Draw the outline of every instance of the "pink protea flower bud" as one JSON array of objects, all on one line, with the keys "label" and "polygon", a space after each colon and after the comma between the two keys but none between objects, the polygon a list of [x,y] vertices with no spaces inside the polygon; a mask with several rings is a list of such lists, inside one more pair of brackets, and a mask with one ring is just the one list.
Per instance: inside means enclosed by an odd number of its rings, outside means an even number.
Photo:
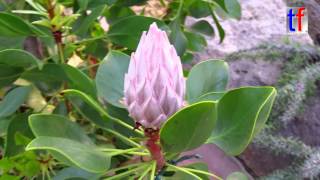
[{"label": "pink protea flower bud", "polygon": [[125,76],[124,92],[125,96],[124,101],[127,107],[131,117],[145,128],[159,129],[163,122],[167,120],[171,115],[177,111],[183,106],[185,90],[185,80],[183,76],[182,65],[179,57],[176,52],[175,48],[171,45],[165,32],[159,29],[155,22],[149,28],[148,33],[144,32],[143,33],[138,46],[136,52],[132,53],[130,62],[128,72]]}]

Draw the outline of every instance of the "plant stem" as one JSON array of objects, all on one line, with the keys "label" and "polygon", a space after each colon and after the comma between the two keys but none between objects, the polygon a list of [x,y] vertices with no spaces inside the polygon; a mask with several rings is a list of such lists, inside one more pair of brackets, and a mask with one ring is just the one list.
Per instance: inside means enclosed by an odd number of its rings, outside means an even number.
[{"label": "plant stem", "polygon": [[120,179],[129,175],[132,173],[136,173],[137,171],[146,167],[146,165],[142,166],[140,166],[124,172],[113,176],[111,177],[106,178],[109,180],[116,179]]},{"label": "plant stem", "polygon": [[105,130],[111,133],[116,136],[120,139],[125,142],[129,145],[135,146],[137,147],[141,147],[141,145],[135,142],[119,133],[115,131],[110,129],[104,128]]},{"label": "plant stem", "polygon": [[106,172],[106,174],[117,171],[129,168],[135,167],[136,166],[149,164],[149,162],[145,162],[141,163],[142,162],[139,163],[131,164],[124,166],[112,169],[110,169],[110,170]]},{"label": "plant stem", "polygon": [[61,43],[57,43],[57,47],[59,56],[60,63],[63,64],[65,62],[64,57],[64,53],[63,44]]},{"label": "plant stem", "polygon": [[143,180],[143,179],[154,166],[152,163],[152,166],[151,166],[145,170],[145,171],[141,173],[141,175],[138,180]]},{"label": "plant stem", "polygon": [[200,170],[190,168],[180,167],[188,171],[197,173],[206,175],[211,176],[219,180],[224,180],[222,178],[214,174]]},{"label": "plant stem", "polygon": [[144,146],[143,148],[142,146],[137,148],[123,149],[100,149],[103,151],[110,152],[110,151],[112,152],[108,154],[111,156],[114,156],[124,154],[129,154],[138,155],[145,156],[149,155],[149,154],[145,152],[141,152],[141,150],[144,150]]},{"label": "plant stem", "polygon": [[157,163],[155,160],[154,162],[151,169],[150,180],[154,180],[155,172],[157,168]]},{"label": "plant stem", "polygon": [[199,180],[201,180],[201,178],[197,175],[187,170],[186,170],[183,168],[169,164],[170,163],[165,164],[169,167],[170,167],[179,171],[183,172],[192,176]]},{"label": "plant stem", "polygon": [[160,137],[159,132],[159,130],[155,130],[150,128],[146,129],[145,130],[145,136],[148,137],[146,144],[147,147],[150,152],[151,155],[153,160],[157,161],[156,162],[157,171],[161,170],[164,166],[166,162],[160,145],[159,142]]},{"label": "plant stem", "polygon": [[175,20],[176,19],[180,17],[182,11],[184,0],[180,0],[178,9],[177,13],[173,19]]}]

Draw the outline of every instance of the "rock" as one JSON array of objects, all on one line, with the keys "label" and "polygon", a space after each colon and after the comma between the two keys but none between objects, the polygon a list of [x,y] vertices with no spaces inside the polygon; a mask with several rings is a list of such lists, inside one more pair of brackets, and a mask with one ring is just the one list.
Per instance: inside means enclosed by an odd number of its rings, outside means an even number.
[{"label": "rock", "polygon": [[[220,22],[225,31],[226,35],[223,43],[219,44],[219,38],[217,33],[215,37],[207,37],[208,47],[196,56],[197,60],[203,60],[211,58],[219,58],[223,57],[227,54],[241,50],[253,48],[263,43],[280,42],[286,39],[304,44],[313,44],[311,39],[307,33],[301,34],[288,34],[286,28],[286,10],[287,6],[283,0],[269,0],[268,2],[264,1],[250,0],[239,0],[242,8],[242,17],[240,21],[230,19],[220,20]],[[186,25],[189,26],[198,20],[196,19],[188,17],[186,21]],[[208,20],[215,28],[215,25],[211,17],[203,19]],[[214,32],[218,32],[216,28]],[[319,22],[320,18],[316,21]],[[318,23],[319,27],[320,23]]]},{"label": "rock", "polygon": [[314,43],[314,44],[319,45],[320,45],[320,0],[309,0],[304,2],[307,8],[308,12],[308,32]]},{"label": "rock", "polygon": [[289,123],[287,127],[282,129],[281,132],[284,136],[291,136],[298,137],[306,144],[310,146],[316,147],[320,147],[320,138],[316,138],[316,137],[320,137],[320,112],[319,114],[320,108],[320,85],[318,81],[317,86],[314,95],[306,99],[306,103],[302,109],[302,113],[299,114],[294,120]]},{"label": "rock", "polygon": [[215,145],[211,144],[206,144],[194,150],[188,152],[183,155],[199,154],[202,158],[198,160],[188,160],[183,162],[182,164],[187,164],[195,162],[203,162],[207,164],[210,171],[224,179],[229,175],[234,172],[239,171],[245,174],[250,178],[248,179],[253,179],[250,174],[248,174],[240,162],[235,158],[227,155],[220,149]]},{"label": "rock", "polygon": [[251,174],[252,176],[257,177],[265,176],[274,171],[275,170],[282,169],[286,167],[292,162],[292,158],[290,156],[280,155],[276,155],[266,149],[258,148],[251,144],[248,147],[239,157],[245,165],[247,169]]},{"label": "rock", "polygon": [[257,86],[266,85],[264,86],[272,85],[276,83],[279,76],[280,76],[281,72],[282,63],[280,62],[274,61],[252,60],[246,60],[242,59],[244,60],[239,60],[233,61],[229,63],[230,69],[230,78],[229,87],[232,88],[243,86]]}]

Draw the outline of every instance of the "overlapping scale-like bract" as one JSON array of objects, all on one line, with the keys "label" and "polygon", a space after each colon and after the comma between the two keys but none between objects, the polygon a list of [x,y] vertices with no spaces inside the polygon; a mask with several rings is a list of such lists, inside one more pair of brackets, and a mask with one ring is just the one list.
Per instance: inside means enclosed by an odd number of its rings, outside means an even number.
[{"label": "overlapping scale-like bract", "polygon": [[159,129],[163,122],[182,107],[184,102],[185,88],[185,81],[183,74],[182,65],[174,47],[170,43],[166,33],[157,27],[156,23],[153,23],[147,32],[143,32],[139,44],[135,53],[132,53],[130,62],[128,72],[125,76],[124,92],[125,96],[124,101],[127,107],[131,117],[145,128]]}]

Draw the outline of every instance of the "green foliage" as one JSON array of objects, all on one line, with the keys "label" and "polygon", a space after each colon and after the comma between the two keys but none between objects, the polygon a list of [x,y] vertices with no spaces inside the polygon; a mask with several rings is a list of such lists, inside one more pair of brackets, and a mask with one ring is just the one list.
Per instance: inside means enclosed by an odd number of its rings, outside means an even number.
[{"label": "green foliage", "polygon": [[200,63],[194,66],[191,70],[188,76],[187,82],[187,98],[190,103],[196,102],[198,98],[199,98],[204,95],[211,92],[218,92],[225,91],[228,81],[229,76],[228,75],[228,66],[224,61],[218,60],[209,60]]},{"label": "green foliage", "polygon": [[9,13],[1,12],[0,15],[0,36],[15,37],[23,36],[36,35],[44,36],[45,34],[42,32],[37,28],[31,24],[21,18],[20,17]]},{"label": "green foliage", "polygon": [[169,118],[165,123],[161,129],[160,134],[160,139],[162,146],[166,152],[174,153],[186,151],[198,147],[204,143],[208,138],[213,130],[217,117],[216,103],[212,102],[200,102],[187,107],[181,110]]},{"label": "green foliage", "polygon": [[0,118],[7,117],[13,114],[22,104],[27,98],[31,90],[31,87],[27,86],[23,87],[18,87],[10,91],[3,99],[0,104]]},{"label": "green foliage", "polygon": [[[289,156],[293,161],[289,166],[283,169],[273,171],[273,172],[258,179],[301,179],[306,178],[315,179],[319,176],[320,172],[317,168],[318,166],[313,164],[318,162],[316,158],[319,151],[318,148],[312,147],[303,142],[300,137],[292,135],[288,137],[280,133],[292,124],[295,120],[301,116],[311,97],[315,95],[317,85],[320,75],[319,62],[316,60],[319,59],[319,48],[310,46],[288,43],[275,45],[265,44],[253,49],[238,52],[232,54],[227,57],[228,61],[232,61],[245,58],[250,60],[261,59],[269,61],[283,61],[282,73],[277,84],[278,88],[278,95],[275,101],[274,107],[268,122],[269,128],[265,128],[253,141],[255,147],[262,148],[271,152],[277,155]],[[311,169],[304,168],[308,166]]]},{"label": "green foliage", "polygon": [[101,63],[97,72],[96,81],[96,85],[98,93],[99,96],[105,101],[110,103],[115,106],[123,108],[124,106],[121,102],[121,101],[124,96],[124,77],[126,72],[127,74],[129,63],[130,57],[127,55],[123,53],[116,51],[112,51],[108,53],[108,54]]},{"label": "green foliage", "polygon": [[[109,167],[110,162],[110,158],[104,153],[100,151],[93,146],[82,144],[76,141],[70,139],[57,137],[52,137],[40,136],[30,142],[26,148],[26,150],[49,150],[55,153],[57,159],[61,157],[66,158],[61,161],[64,161],[67,159],[68,165],[72,165],[94,173],[101,173],[106,171]],[[59,154],[59,156],[56,155]]]},{"label": "green foliage", "polygon": [[131,50],[135,50],[138,44],[138,42],[143,31],[147,31],[150,25],[154,22],[156,22],[158,26],[162,29],[168,29],[168,28],[165,23],[157,19],[149,17],[141,16],[128,16],[130,17],[123,18],[116,22],[111,25],[109,30],[108,33],[108,37],[112,42],[126,47],[130,49]]},{"label": "green foliage", "polygon": [[272,107],[276,94],[276,90],[271,87],[247,87],[232,90],[228,92],[219,100],[218,109],[218,120],[211,136],[208,140],[208,142],[216,144],[227,153],[233,155],[237,155],[241,153],[245,148],[254,136],[260,131],[267,119]]}]

